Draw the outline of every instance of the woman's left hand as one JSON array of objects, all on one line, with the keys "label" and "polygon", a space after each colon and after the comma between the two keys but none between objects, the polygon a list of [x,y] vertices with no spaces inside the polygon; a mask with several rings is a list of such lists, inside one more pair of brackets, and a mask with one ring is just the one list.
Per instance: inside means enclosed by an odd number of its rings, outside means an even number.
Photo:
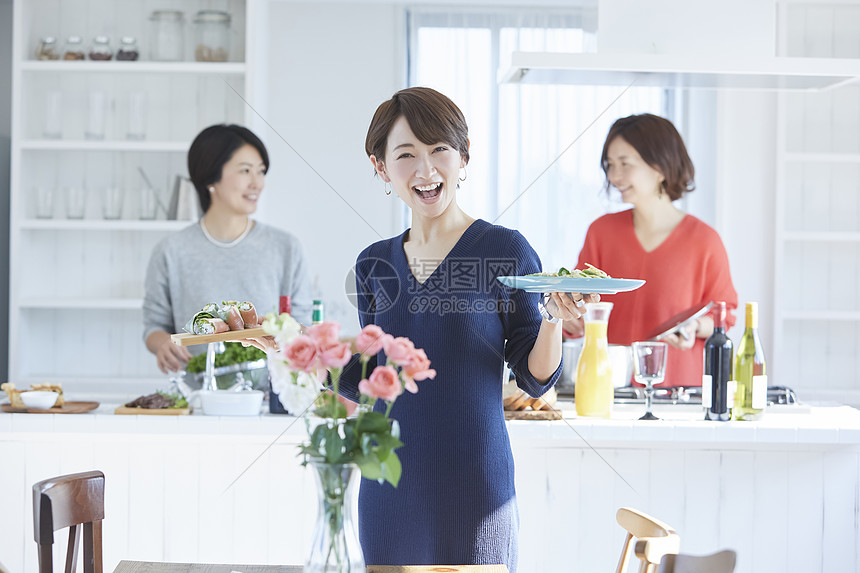
[{"label": "woman's left hand", "polygon": [[[698,322],[695,321],[691,323],[684,325],[677,331],[663,337],[662,340],[666,342],[671,346],[677,349],[684,350],[690,350],[695,344],[697,336]],[[684,334],[680,334],[683,329]]]},{"label": "woman's left hand", "polygon": [[265,352],[272,350],[278,350],[277,344],[273,336],[263,336],[265,337],[239,339],[239,341],[243,347],[253,346]]},{"label": "woman's left hand", "polygon": [[600,298],[599,294],[589,293],[585,294],[579,293],[554,292],[549,294],[549,298],[544,304],[547,311],[553,317],[565,320],[577,319],[583,316],[586,311],[585,303],[599,302]]}]

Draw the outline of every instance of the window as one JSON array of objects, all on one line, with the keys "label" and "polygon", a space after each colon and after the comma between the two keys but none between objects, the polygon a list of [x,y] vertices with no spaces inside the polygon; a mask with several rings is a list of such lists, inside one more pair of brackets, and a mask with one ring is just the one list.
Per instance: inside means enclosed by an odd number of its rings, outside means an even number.
[{"label": "window", "polygon": [[570,11],[486,12],[417,9],[409,11],[409,84],[432,87],[452,98],[465,113],[470,129],[471,155],[467,178],[458,195],[458,202],[468,214],[521,231],[540,255],[545,270],[575,264],[589,224],[603,213],[628,208],[614,195],[603,192],[603,174],[599,163],[604,138],[614,120],[633,113],[649,112],[670,117],[671,94],[660,88],[641,88],[498,84],[497,75],[500,65],[512,51],[594,52],[596,47],[596,13],[587,9]]}]

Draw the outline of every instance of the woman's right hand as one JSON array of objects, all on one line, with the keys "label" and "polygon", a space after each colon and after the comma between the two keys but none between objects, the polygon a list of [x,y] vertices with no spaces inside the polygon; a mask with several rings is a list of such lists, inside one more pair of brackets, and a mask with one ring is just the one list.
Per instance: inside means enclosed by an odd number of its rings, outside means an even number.
[{"label": "woman's right hand", "polygon": [[192,356],[187,348],[173,343],[168,336],[166,340],[159,345],[156,352],[157,363],[159,368],[163,373],[174,372],[183,370]]}]

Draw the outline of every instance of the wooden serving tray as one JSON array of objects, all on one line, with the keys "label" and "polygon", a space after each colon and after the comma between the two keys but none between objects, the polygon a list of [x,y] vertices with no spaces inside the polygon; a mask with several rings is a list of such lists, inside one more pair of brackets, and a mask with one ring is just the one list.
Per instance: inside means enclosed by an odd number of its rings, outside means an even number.
[{"label": "wooden serving tray", "polygon": [[61,406],[48,409],[20,408],[13,408],[11,404],[5,403],[0,406],[3,412],[14,413],[52,414],[71,414],[88,412],[97,408],[100,404],[94,401],[67,401]]},{"label": "wooden serving tray", "polygon": [[262,327],[255,327],[209,335],[198,335],[186,333],[177,333],[171,335],[171,341],[175,344],[181,346],[189,346],[214,342],[219,342],[234,341],[249,338],[259,338],[267,335],[264,331]]},{"label": "wooden serving tray", "polygon": [[537,411],[531,410],[507,411],[507,409],[504,413],[506,420],[562,420],[562,414],[560,410],[541,410]]},{"label": "wooden serving tray", "polygon": [[191,406],[184,408],[167,408],[151,409],[136,407],[128,407],[123,405],[118,407],[113,412],[118,415],[187,415],[191,413],[193,409]]}]

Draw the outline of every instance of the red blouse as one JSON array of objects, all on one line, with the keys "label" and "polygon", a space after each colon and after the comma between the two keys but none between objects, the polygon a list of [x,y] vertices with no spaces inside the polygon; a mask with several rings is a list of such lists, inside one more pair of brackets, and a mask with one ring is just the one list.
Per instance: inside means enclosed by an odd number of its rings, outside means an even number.
[{"label": "red blouse", "polygon": [[[614,303],[608,326],[608,339],[611,344],[628,345],[637,340],[644,340],[663,322],[693,306],[721,300],[726,301],[728,310],[727,329],[735,323],[732,311],[738,307],[738,297],[732,282],[727,254],[718,233],[693,215],[686,215],[666,239],[650,253],[645,251],[635,234],[631,210],[604,215],[593,222],[588,230],[577,268],[585,268],[586,261],[616,278],[644,279],[646,283],[637,290],[611,295],[601,295],[601,300]],[[698,338],[691,350],[684,351],[669,347],[665,381],[661,386],[702,386],[704,339]]]}]

